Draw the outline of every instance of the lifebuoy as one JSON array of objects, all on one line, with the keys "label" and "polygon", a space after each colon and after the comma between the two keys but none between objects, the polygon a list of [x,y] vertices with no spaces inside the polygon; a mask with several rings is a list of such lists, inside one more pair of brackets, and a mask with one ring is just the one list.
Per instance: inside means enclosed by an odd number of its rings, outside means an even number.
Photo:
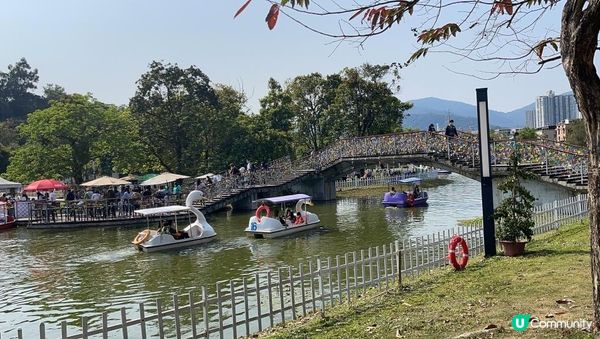
[{"label": "lifebuoy", "polygon": [[133,244],[138,245],[142,243],[150,236],[151,232],[149,229],[139,232],[132,242]]},{"label": "lifebuoy", "polygon": [[407,199],[406,202],[409,207],[413,207],[414,205],[415,199],[412,193],[410,193],[407,195]]},{"label": "lifebuoy", "polygon": [[[457,270],[461,270],[465,268],[467,264],[469,256],[468,253],[468,247],[466,241],[460,236],[456,235],[451,238],[448,248],[448,258],[453,267]],[[457,261],[456,254],[456,249],[459,244],[461,248],[461,258],[460,262]]]},{"label": "lifebuoy", "polygon": [[270,208],[266,205],[260,205],[256,211],[255,215],[258,222],[260,223],[262,218],[261,213],[262,211],[266,211],[266,215],[264,216],[269,217],[270,215]]}]

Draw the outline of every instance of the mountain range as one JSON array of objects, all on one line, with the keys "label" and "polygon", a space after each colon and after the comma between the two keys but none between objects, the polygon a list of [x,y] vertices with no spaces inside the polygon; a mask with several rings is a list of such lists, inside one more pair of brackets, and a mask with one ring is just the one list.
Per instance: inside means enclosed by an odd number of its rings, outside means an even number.
[{"label": "mountain range", "polygon": [[[476,130],[478,127],[476,106],[461,102],[431,97],[412,100],[413,106],[410,110],[406,111],[403,126],[411,128],[426,129],[432,123],[442,129],[447,125],[449,118],[453,119],[455,124],[459,130]],[[490,110],[489,115],[490,128],[519,128],[525,126],[525,112],[531,110],[535,110],[535,102],[509,112],[505,112]]]}]

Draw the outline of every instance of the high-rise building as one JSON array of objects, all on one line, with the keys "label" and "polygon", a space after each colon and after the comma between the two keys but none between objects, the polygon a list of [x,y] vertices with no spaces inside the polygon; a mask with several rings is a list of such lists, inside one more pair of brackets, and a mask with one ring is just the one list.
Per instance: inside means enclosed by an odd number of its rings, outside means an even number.
[{"label": "high-rise building", "polygon": [[526,122],[525,127],[531,128],[535,128],[535,110],[529,110],[531,111],[526,111]]},{"label": "high-rise building", "polygon": [[540,128],[548,126],[552,126],[569,119],[580,119],[581,115],[577,108],[577,105],[574,97],[572,94],[560,95],[555,95],[553,91],[549,91],[547,96],[540,96],[536,98],[535,112],[533,120],[533,128]]}]

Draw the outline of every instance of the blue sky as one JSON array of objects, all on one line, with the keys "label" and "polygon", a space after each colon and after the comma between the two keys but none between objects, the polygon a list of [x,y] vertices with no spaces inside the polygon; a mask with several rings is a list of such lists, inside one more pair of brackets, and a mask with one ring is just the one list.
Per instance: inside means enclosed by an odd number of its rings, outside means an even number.
[{"label": "blue sky", "polygon": [[[364,49],[358,49],[351,44],[343,44],[337,49],[330,39],[307,31],[282,16],[275,30],[270,32],[263,21],[268,7],[262,0],[255,0],[243,14],[234,20],[233,15],[244,0],[213,1],[201,0],[168,1],[164,0],[30,0],[16,1],[0,0],[0,40],[2,44],[0,66],[2,70],[22,57],[39,70],[40,84],[53,83],[61,85],[69,92],[91,92],[98,100],[118,104],[126,104],[135,91],[135,82],[147,69],[151,60],[162,60],[186,67],[193,63],[205,72],[212,81],[231,85],[246,92],[251,110],[258,110],[258,101],[266,92],[268,78],[272,77],[282,82],[295,76],[312,72],[331,73],[367,62],[374,63],[387,63],[406,60],[417,46],[406,26],[400,26],[391,33],[367,41]],[[484,81],[452,73],[443,67],[473,69],[480,66],[459,63],[451,56],[438,54],[419,61],[403,71],[399,97],[403,100],[415,99],[431,96],[473,103],[477,87],[489,87],[490,109],[508,111],[533,102],[535,97],[551,89],[560,94],[570,89],[561,67],[531,76],[506,77],[491,81]],[[558,25],[559,8],[548,17],[552,24]],[[335,28],[336,23],[332,21],[329,28]]]}]

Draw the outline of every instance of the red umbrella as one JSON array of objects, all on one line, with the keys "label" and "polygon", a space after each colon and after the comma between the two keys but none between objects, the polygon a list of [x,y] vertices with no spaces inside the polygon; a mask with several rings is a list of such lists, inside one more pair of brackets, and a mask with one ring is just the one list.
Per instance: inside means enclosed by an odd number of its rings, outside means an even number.
[{"label": "red umbrella", "polygon": [[64,190],[69,189],[67,185],[60,181],[52,179],[44,179],[42,180],[34,181],[25,187],[22,191],[37,191],[58,190]]}]

